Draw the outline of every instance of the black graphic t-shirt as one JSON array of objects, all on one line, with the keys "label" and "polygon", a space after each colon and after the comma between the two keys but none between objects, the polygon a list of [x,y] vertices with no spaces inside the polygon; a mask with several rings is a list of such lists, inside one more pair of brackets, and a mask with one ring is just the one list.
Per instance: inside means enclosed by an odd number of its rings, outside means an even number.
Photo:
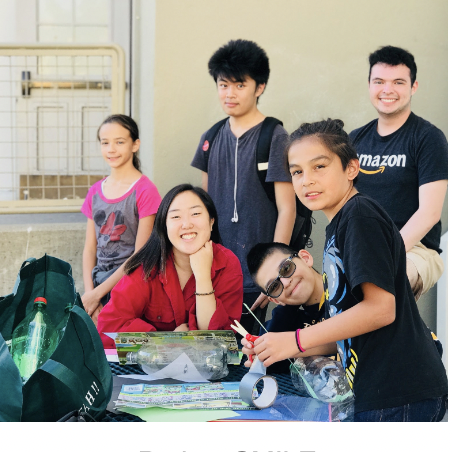
[{"label": "black graphic t-shirt", "polygon": [[[308,327],[323,321],[325,317],[324,303],[317,303],[309,306],[287,305],[284,306],[280,305],[275,307],[272,312],[272,318],[264,324],[268,332],[279,332],[294,331]],[[267,368],[267,374],[284,373],[290,373],[290,362],[286,360],[275,362]],[[266,331],[261,328],[259,335],[263,335]]]},{"label": "black graphic t-shirt", "polygon": [[363,300],[361,284],[366,282],[371,283],[394,295],[396,303],[396,318],[393,323],[378,330],[336,343],[347,377],[355,395],[355,412],[395,407],[430,398],[442,396],[447,393],[447,378],[444,367],[429,330],[421,318],[406,276],[406,266],[405,249],[402,237],[384,209],[373,200],[361,194],[357,194],[348,201],[327,226],[323,262],[323,275],[325,295],[325,318],[333,317],[353,307]]},{"label": "black graphic t-shirt", "polygon": [[[266,324],[266,329],[270,332],[278,332],[293,331],[311,326],[324,320],[325,313],[324,312],[324,304],[320,308],[318,303],[308,306],[294,306],[288,305],[275,307],[272,312],[272,318]],[[261,330],[261,334],[265,333]]]},{"label": "black graphic t-shirt", "polygon": [[[430,123],[411,112],[405,124],[392,134],[385,136],[380,136],[377,131],[377,120],[372,121],[366,125],[350,133],[350,138],[359,155],[360,171],[356,187],[360,192],[369,196],[377,201],[387,212],[399,230],[403,227],[419,207],[419,187],[428,183],[448,179],[448,144],[443,132]],[[441,252],[440,248],[441,222],[438,222],[425,236],[421,241],[426,247]]]}]

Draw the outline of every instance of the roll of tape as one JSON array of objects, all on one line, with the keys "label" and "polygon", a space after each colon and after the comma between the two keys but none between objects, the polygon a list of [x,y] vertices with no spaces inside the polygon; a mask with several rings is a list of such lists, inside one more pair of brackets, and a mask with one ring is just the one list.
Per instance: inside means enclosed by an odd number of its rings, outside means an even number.
[{"label": "roll of tape", "polygon": [[[271,376],[257,374],[249,372],[242,379],[239,386],[239,392],[240,396],[243,401],[260,409],[270,407],[274,402],[278,393],[278,385],[276,379]],[[257,385],[262,380],[264,385],[261,393],[257,398],[253,399],[253,392]]]},{"label": "roll of tape", "polygon": [[[278,393],[278,385],[276,380],[274,377],[266,375],[266,369],[262,362],[256,357],[255,358],[249,372],[242,379],[239,386],[239,392],[240,396],[243,401],[260,409],[266,408],[272,405],[274,402]],[[253,399],[253,394],[256,387],[260,381],[263,381],[263,388],[261,393],[257,398]]]}]

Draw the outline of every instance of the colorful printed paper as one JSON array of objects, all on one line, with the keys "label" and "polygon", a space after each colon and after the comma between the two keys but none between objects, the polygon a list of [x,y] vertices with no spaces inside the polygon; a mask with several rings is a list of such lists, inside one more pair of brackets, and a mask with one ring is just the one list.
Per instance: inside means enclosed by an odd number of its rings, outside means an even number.
[{"label": "colorful printed paper", "polygon": [[174,409],[222,409],[245,410],[255,409],[241,400],[239,394],[239,382],[219,382],[217,383],[181,384],[159,385],[149,385],[145,384],[129,385],[123,385],[116,402],[116,407],[146,408],[156,406]]}]

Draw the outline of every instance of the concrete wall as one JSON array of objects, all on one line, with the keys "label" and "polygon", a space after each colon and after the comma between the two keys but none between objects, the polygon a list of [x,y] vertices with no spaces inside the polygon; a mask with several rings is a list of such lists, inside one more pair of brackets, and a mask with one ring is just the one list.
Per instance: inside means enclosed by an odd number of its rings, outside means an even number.
[{"label": "concrete wall", "polygon": [[231,39],[241,38],[254,40],[266,50],[270,59],[271,73],[268,86],[259,104],[263,112],[281,119],[290,133],[302,122],[331,117],[343,119],[349,131],[373,119],[376,115],[367,94],[368,54],[382,45],[390,44],[406,48],[414,54],[418,67],[419,89],[413,99],[413,110],[447,132],[447,1],[403,0],[399,2],[383,0],[375,4],[358,0],[322,0],[314,2],[310,0],[288,0],[277,2],[270,0],[228,1],[227,5],[219,0],[198,0],[187,2],[176,0],[156,1],[154,113],[154,180],[164,194],[178,181],[200,182],[198,171],[188,167],[202,132],[224,115],[218,102],[214,83],[207,71],[207,60],[217,48]]},{"label": "concrete wall", "polygon": [[82,256],[86,227],[86,222],[35,224],[29,216],[29,221],[17,225],[0,224],[0,295],[3,296],[11,293],[20,267],[24,260],[29,257],[41,258],[46,253],[67,262],[71,265],[77,291],[83,294]]}]

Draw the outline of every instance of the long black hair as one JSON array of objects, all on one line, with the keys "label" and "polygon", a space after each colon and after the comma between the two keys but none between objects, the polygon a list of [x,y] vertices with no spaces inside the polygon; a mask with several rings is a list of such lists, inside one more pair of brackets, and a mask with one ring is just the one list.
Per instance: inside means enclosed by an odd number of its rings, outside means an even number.
[{"label": "long black hair", "polygon": [[[107,117],[98,128],[97,137],[100,142],[99,132],[102,126],[109,123],[114,123],[118,124],[128,130],[134,143],[139,137],[139,129],[137,124],[130,116],[119,114],[115,114]],[[141,172],[141,165],[140,160],[138,156],[138,151],[133,154],[133,165],[137,170]]]},{"label": "long black hair", "polygon": [[[218,227],[218,218],[216,209],[213,201],[209,195],[202,188],[194,186],[190,184],[181,184],[170,190],[163,198],[156,215],[153,229],[150,237],[143,247],[127,261],[124,270],[125,274],[129,274],[142,264],[145,278],[146,279],[150,277],[152,271],[154,277],[159,269],[160,273],[165,273],[167,260],[172,250],[172,245],[168,237],[166,222],[169,208],[176,196],[186,191],[191,191],[198,196],[206,208],[208,212],[210,219],[214,221],[211,234],[211,240],[216,243],[222,243]],[[154,275],[153,269],[156,270]]]}]

